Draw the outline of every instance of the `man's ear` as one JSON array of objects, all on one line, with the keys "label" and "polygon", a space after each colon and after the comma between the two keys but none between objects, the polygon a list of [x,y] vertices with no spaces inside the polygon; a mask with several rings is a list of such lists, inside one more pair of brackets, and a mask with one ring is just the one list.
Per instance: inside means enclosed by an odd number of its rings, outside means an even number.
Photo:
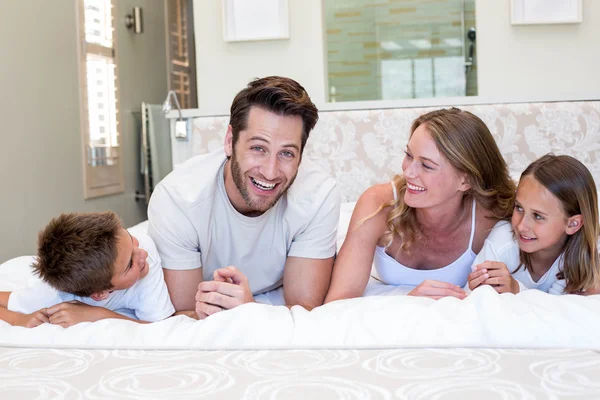
[{"label": "man's ear", "polygon": [[95,301],[101,301],[106,299],[107,298],[108,298],[110,291],[106,290],[104,290],[104,291],[96,293],[94,293],[89,297],[91,298]]},{"label": "man's ear", "polygon": [[233,136],[232,127],[233,126],[229,125],[228,126],[227,132],[225,137],[224,146],[225,152],[227,157],[231,157],[233,150]]},{"label": "man's ear", "polygon": [[572,235],[578,231],[583,225],[583,219],[581,215],[582,214],[578,214],[568,218],[567,222],[567,226],[565,231],[567,235]]}]

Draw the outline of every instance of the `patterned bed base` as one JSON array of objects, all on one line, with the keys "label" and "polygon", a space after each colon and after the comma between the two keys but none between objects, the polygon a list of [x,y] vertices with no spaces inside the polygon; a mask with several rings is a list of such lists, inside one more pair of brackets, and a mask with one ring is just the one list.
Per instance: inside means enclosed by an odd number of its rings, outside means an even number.
[{"label": "patterned bed base", "polygon": [[597,351],[571,350],[412,349],[348,350],[210,351],[157,351],[20,349],[0,348],[0,393],[2,398],[121,399],[145,398],[158,399],[187,399],[208,398],[231,399],[397,399],[481,399],[492,398],[515,399],[600,399],[600,355]]}]

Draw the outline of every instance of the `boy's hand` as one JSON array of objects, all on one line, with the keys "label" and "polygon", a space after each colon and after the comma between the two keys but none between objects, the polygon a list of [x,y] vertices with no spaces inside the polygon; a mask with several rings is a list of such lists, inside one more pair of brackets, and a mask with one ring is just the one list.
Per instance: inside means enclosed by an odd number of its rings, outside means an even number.
[{"label": "boy's hand", "polygon": [[47,314],[47,309],[44,308],[33,313],[27,314],[15,313],[13,324],[13,326],[20,326],[28,328],[33,328],[45,323],[49,323],[49,318]]},{"label": "boy's hand", "polygon": [[199,284],[196,296],[196,309],[199,319],[203,319],[212,314],[225,310],[234,308],[240,305],[254,301],[246,276],[234,266],[219,269],[214,272],[214,281],[204,281]]},{"label": "boy's hand", "polygon": [[76,301],[71,301],[69,302],[63,302],[48,308],[47,311],[50,323],[62,326],[64,328],[83,322],[93,322],[107,317],[105,314],[107,310],[105,308],[92,306]]},{"label": "boy's hand", "polygon": [[499,293],[506,293],[510,292],[515,294],[519,293],[519,284],[512,276],[506,265],[504,263],[491,261],[486,261],[474,267],[476,268],[469,276],[469,288],[472,290],[482,284],[491,285]]}]

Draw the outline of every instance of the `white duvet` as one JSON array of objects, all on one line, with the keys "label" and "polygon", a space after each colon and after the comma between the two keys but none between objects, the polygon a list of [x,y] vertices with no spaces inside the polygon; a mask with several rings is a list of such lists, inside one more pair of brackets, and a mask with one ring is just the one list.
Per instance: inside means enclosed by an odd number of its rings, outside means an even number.
[{"label": "white duvet", "polygon": [[[406,290],[386,286],[372,282],[367,290],[369,294],[385,294],[335,302],[309,311],[297,306],[292,308],[262,304],[249,304],[211,316],[203,321],[196,321],[184,316],[175,317],[153,324],[143,325],[121,320],[105,320],[93,323],[84,323],[68,328],[47,324],[31,329],[11,326],[0,320],[0,346],[144,349],[257,349],[427,347],[590,348],[600,348],[600,296],[584,297],[571,295],[555,296],[532,290],[515,295],[509,294],[499,295],[490,287],[478,288],[463,301],[448,297],[438,301],[395,294]],[[13,290],[25,285],[32,278],[28,267],[31,257],[20,257],[0,266],[0,290]]]},{"label": "white duvet", "polygon": [[[490,287],[479,287],[464,300],[447,298],[436,301],[404,295],[408,289],[383,285],[373,280],[365,293],[367,297],[330,303],[309,312],[298,306],[291,308],[262,304],[248,304],[229,311],[218,313],[200,322],[184,316],[173,317],[153,324],[143,325],[121,320],[105,320],[93,323],[84,323],[68,328],[47,324],[31,329],[13,327],[0,320],[0,346],[25,347],[49,347],[141,349],[291,349],[324,348],[328,349],[406,347],[492,347],[515,348],[579,348],[600,349],[600,295],[587,297],[571,295],[553,296],[533,289],[516,295],[508,294],[499,295]],[[14,259],[0,265],[0,290],[14,290],[32,283],[34,279],[29,266],[33,257],[28,256]],[[339,241],[343,240],[353,204],[342,206]],[[260,297],[260,301],[277,304],[281,291]]]}]

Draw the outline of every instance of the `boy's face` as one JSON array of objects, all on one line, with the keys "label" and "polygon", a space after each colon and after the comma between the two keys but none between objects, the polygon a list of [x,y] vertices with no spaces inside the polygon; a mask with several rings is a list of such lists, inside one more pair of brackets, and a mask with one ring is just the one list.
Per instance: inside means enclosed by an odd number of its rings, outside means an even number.
[{"label": "boy's face", "polygon": [[113,286],[113,290],[122,290],[127,289],[134,285],[137,281],[145,277],[148,273],[149,267],[147,261],[148,253],[139,247],[139,243],[137,239],[129,234],[126,229],[121,229],[118,241],[118,251],[117,258],[115,263],[113,276],[111,282]]}]

